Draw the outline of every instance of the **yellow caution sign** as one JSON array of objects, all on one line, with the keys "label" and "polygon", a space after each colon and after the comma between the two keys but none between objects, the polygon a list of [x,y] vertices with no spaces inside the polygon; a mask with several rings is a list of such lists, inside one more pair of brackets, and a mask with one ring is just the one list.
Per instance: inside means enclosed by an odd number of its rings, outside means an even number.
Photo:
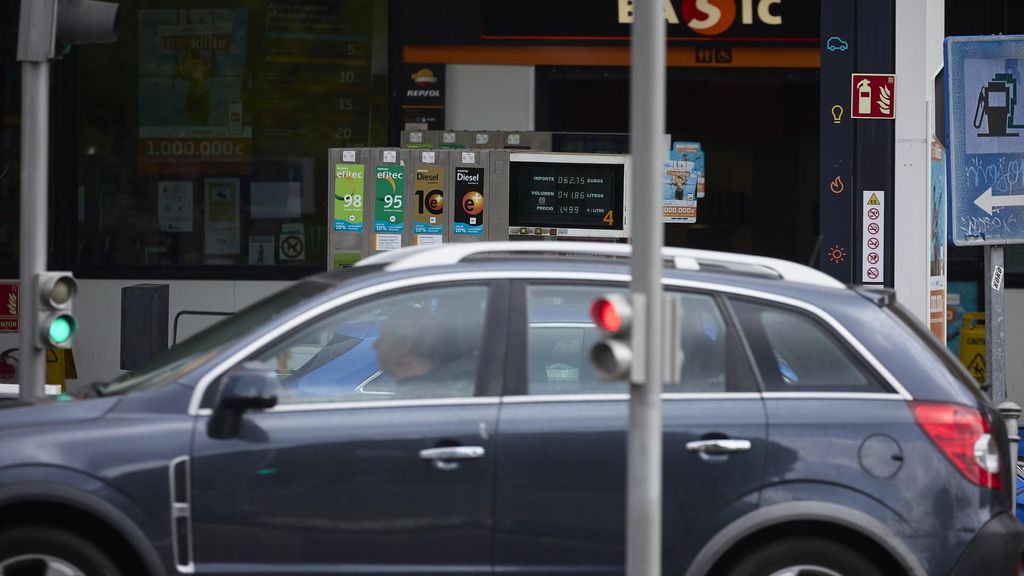
[{"label": "yellow caution sign", "polygon": [[67,379],[74,379],[78,377],[75,363],[73,353],[71,349],[48,349],[46,353],[46,384],[55,385],[60,385],[62,391],[66,391],[66,383]]},{"label": "yellow caution sign", "polygon": [[986,366],[985,355],[986,351],[985,340],[985,312],[971,312],[964,314],[963,323],[960,335],[959,358],[978,383],[984,387],[986,383]]},{"label": "yellow caution sign", "polygon": [[880,203],[875,193],[872,193],[867,203],[869,205],[876,205],[874,206],[880,205]]}]

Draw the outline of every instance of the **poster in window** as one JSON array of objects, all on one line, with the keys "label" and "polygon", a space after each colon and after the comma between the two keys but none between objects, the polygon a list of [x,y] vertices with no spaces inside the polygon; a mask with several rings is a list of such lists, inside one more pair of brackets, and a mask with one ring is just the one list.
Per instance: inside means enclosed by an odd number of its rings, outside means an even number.
[{"label": "poster in window", "polygon": [[240,217],[239,194],[240,181],[236,178],[206,178],[205,183],[205,215],[204,219],[205,253],[209,255],[238,254],[240,241]]},{"label": "poster in window", "polygon": [[158,222],[160,230],[166,232],[193,232],[193,183],[189,181],[162,181],[157,184],[158,196]]},{"label": "poster in window", "polygon": [[247,173],[251,162],[252,126],[246,122],[243,97],[249,17],[246,9],[159,9],[139,10],[139,174],[183,174],[232,175]]}]

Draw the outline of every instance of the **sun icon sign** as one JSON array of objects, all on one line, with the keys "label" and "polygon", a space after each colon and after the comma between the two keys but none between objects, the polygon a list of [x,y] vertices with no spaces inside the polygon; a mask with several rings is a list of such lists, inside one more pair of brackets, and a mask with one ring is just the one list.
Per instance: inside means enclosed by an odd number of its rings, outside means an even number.
[{"label": "sun icon sign", "polygon": [[834,245],[829,250],[829,258],[831,262],[836,263],[842,263],[845,259],[847,255],[847,251],[842,247],[838,245]]}]

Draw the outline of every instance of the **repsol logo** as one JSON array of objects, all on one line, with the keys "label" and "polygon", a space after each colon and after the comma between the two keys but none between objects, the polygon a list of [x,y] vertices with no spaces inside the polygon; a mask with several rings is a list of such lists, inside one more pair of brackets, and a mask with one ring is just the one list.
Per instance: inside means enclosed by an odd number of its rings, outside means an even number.
[{"label": "repsol logo", "polygon": [[431,183],[437,183],[439,180],[439,174],[435,173],[433,174],[417,172],[416,177],[416,181],[423,181]]},{"label": "repsol logo", "polygon": [[478,174],[470,174],[463,172],[457,172],[457,181],[463,181],[473,183],[478,183],[480,175]]},{"label": "repsol logo", "polygon": [[435,89],[428,90],[418,89],[411,89],[407,91],[407,97],[411,97],[415,98],[420,97],[440,97],[440,91]]},{"label": "repsol logo", "polygon": [[336,177],[339,178],[346,178],[363,179],[364,175],[360,172],[354,172],[346,169],[337,172]]},{"label": "repsol logo", "polygon": [[[684,23],[694,32],[702,35],[711,36],[719,35],[734,24],[739,9],[741,24],[752,25],[756,22],[772,26],[783,25],[783,18],[772,9],[777,5],[781,5],[783,0],[679,0],[679,9],[677,10],[672,0],[664,0],[664,11],[666,20],[670,24]],[[618,0],[618,21],[622,24],[631,24],[634,18],[634,0]]]}]

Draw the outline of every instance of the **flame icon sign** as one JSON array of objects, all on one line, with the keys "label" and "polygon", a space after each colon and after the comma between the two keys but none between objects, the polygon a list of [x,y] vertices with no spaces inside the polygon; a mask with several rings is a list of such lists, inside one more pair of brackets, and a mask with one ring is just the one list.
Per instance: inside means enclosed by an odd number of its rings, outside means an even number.
[{"label": "flame icon sign", "polygon": [[18,315],[17,293],[13,291],[8,293],[8,300],[7,304],[8,314],[14,316]]},{"label": "flame icon sign", "polygon": [[887,116],[891,114],[891,90],[884,85],[880,87],[879,92],[880,92],[878,101],[879,111],[883,114]]},{"label": "flame icon sign", "polygon": [[830,188],[831,192],[835,194],[839,194],[843,192],[845,188],[840,176],[838,176],[830,182]]}]

